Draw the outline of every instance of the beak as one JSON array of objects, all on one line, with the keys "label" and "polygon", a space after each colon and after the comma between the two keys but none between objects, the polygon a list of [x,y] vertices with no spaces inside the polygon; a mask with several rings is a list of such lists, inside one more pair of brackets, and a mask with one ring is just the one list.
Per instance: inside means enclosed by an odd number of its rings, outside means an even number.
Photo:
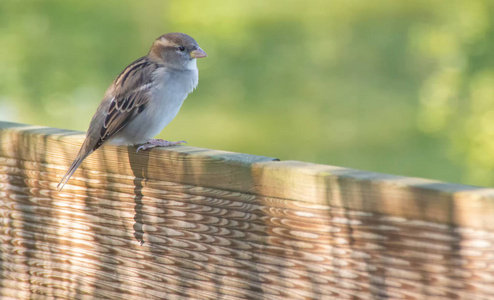
[{"label": "beak", "polygon": [[206,52],[201,49],[202,48],[197,48],[197,49],[190,52],[190,56],[193,58],[202,58],[207,57],[207,56]]}]

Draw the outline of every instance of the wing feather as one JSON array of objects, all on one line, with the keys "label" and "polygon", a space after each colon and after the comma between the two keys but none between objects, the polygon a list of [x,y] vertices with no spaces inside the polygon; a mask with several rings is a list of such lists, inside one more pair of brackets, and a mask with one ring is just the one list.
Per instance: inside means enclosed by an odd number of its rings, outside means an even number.
[{"label": "wing feather", "polygon": [[92,148],[93,151],[100,147],[106,141],[120,131],[140,113],[141,113],[148,102],[150,97],[149,89],[153,84],[153,73],[160,66],[146,58],[145,56],[130,65],[119,75],[112,85],[107,96],[111,97],[110,104],[104,115],[103,121],[99,129],[99,138],[94,144]]},{"label": "wing feather", "polygon": [[86,136],[86,138],[76,158],[60,182],[57,187],[61,190],[85,158],[97,149],[109,139],[121,130],[139,114],[144,110],[151,96],[148,91],[150,87],[154,84],[153,72],[160,67],[157,63],[153,62],[147,57],[142,57],[131,64],[125,69],[119,75],[108,89],[101,103],[91,121]]}]

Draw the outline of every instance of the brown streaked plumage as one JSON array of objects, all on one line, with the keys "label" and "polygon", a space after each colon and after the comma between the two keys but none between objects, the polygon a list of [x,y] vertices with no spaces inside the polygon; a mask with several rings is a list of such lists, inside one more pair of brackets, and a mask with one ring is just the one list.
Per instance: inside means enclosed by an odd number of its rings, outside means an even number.
[{"label": "brown streaked plumage", "polygon": [[147,55],[133,62],[121,72],[107,90],[101,103],[91,121],[85,139],[77,156],[57,187],[62,190],[65,185],[84,159],[106,142],[110,141],[119,144],[145,144],[137,149],[147,149],[158,146],[167,146],[182,143],[150,139],[157,134],[175,117],[188,94],[194,90],[198,82],[198,72],[195,58],[207,57],[206,53],[200,48],[192,37],[182,33],[168,33],[156,39]]}]

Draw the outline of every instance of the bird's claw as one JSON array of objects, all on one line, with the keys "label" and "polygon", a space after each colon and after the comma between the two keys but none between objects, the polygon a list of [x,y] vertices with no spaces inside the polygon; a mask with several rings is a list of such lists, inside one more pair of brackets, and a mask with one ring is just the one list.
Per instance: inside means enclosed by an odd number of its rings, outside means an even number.
[{"label": "bird's claw", "polygon": [[141,150],[145,150],[157,147],[166,147],[183,144],[184,143],[188,143],[185,141],[178,141],[174,142],[161,139],[151,139],[145,144],[144,144],[137,148],[136,154],[137,153]]}]

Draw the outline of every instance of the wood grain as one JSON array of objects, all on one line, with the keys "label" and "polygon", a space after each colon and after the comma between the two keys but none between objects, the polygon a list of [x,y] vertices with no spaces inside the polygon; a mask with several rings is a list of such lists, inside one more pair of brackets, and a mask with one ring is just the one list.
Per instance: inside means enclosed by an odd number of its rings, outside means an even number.
[{"label": "wood grain", "polygon": [[[408,218],[415,218],[435,222],[485,229],[494,230],[494,189],[445,183],[431,180],[375,173],[330,166],[293,161],[277,161],[272,158],[185,146],[155,149],[137,154],[133,146],[129,147],[108,145],[90,156],[82,165],[69,184],[72,188],[103,187],[111,180],[121,180],[121,176],[145,178],[141,184],[146,186],[146,180],[161,180],[273,197],[305,202],[387,214]],[[54,183],[61,178],[76,155],[83,138],[81,133],[59,129],[0,122],[0,155],[25,161],[44,163],[54,167],[51,171]]]},{"label": "wood grain", "polygon": [[271,158],[182,146],[135,154],[135,147],[106,146],[88,159],[61,193],[54,188],[78,150],[82,137],[70,131],[0,122],[0,295],[2,299],[346,299],[494,299],[494,247],[493,190],[298,162],[280,162]]}]

